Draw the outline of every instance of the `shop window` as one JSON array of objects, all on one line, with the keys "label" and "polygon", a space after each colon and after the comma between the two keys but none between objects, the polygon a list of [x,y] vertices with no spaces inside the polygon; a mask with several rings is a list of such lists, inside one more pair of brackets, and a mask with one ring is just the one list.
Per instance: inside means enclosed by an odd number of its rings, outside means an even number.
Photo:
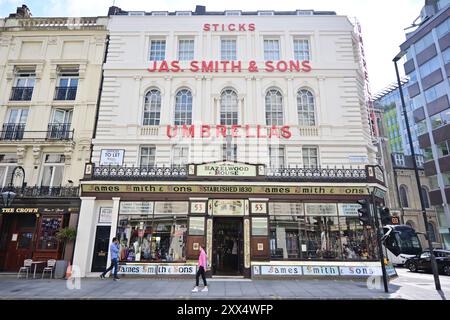
[{"label": "shop window", "polygon": [[44,215],[41,220],[37,245],[37,250],[58,250],[58,245],[57,234],[62,227],[63,223],[63,216],[46,216]]},{"label": "shop window", "polygon": [[270,89],[266,94],[265,99],[266,121],[266,125],[283,125],[284,120],[283,109],[283,99],[282,95],[280,91],[276,89]]},{"label": "shop window", "polygon": [[342,253],[344,260],[359,260],[363,259],[376,258],[370,255],[372,250],[369,250],[370,245],[369,240],[369,235],[367,231],[360,223],[358,217],[339,217],[340,231],[340,240],[342,248]]},{"label": "shop window", "polygon": [[289,215],[272,215],[270,218],[270,253],[272,258],[277,259],[307,259],[306,248],[306,231],[304,227],[305,223],[305,220],[303,216]]},{"label": "shop window", "polygon": [[205,234],[205,218],[203,217],[190,217],[189,220],[189,235],[195,235],[200,236]]},{"label": "shop window", "polygon": [[159,90],[153,89],[148,92],[145,96],[144,109],[143,121],[143,125],[160,125],[161,101],[161,94]]},{"label": "shop window", "polygon": [[268,222],[267,218],[254,218],[256,217],[252,218],[252,235],[255,236],[267,236],[268,234]]},{"label": "shop window", "polygon": [[[153,213],[153,203],[126,203],[122,202],[119,213],[117,234],[120,244],[120,261],[137,262],[150,261],[175,262],[184,262],[186,259],[187,209],[184,213],[176,210],[170,214],[165,213],[165,209],[167,203],[161,203],[161,210],[156,210]],[[173,203],[173,208],[178,208],[177,204]],[[187,208],[187,204],[181,207]]]},{"label": "shop window", "polygon": [[175,106],[174,125],[190,125],[192,122],[192,106],[193,102],[191,90],[183,89],[178,91],[175,98]]},{"label": "shop window", "polygon": [[220,125],[238,125],[238,99],[237,95],[235,91],[231,89],[227,89],[222,92],[220,100]]},{"label": "shop window", "polygon": [[339,228],[339,221],[337,217],[308,216],[305,218],[307,229],[306,227],[307,240],[306,249],[308,259],[337,259],[341,258],[341,252]]}]

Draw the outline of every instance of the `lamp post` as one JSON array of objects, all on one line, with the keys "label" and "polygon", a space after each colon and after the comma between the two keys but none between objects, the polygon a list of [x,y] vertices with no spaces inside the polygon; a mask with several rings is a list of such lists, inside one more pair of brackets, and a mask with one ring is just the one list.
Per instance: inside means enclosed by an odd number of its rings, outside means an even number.
[{"label": "lamp post", "polygon": [[25,178],[25,172],[22,166],[16,166],[13,170],[10,181],[9,186],[7,191],[3,192],[2,192],[1,196],[2,194],[3,203],[5,207],[10,207],[16,195],[16,194],[13,190],[13,182],[15,177],[19,177],[21,176],[23,177],[21,187],[21,189],[23,189]]},{"label": "lamp post", "polygon": [[426,213],[426,209],[421,187],[420,177],[417,165],[415,153],[413,144],[405,102],[397,63],[403,55],[403,53],[399,53],[393,60],[395,68],[399,91],[402,105],[402,109],[405,120],[405,123],[407,131],[408,140],[411,152],[413,167],[415,173],[415,177],[418,190],[419,197],[421,205],[421,209],[426,232],[428,245],[431,257],[431,265],[433,273],[435,285],[436,290],[441,290],[441,287],[439,278],[438,269],[435,256],[433,252],[433,246],[431,241],[430,234],[428,226],[428,221]]}]

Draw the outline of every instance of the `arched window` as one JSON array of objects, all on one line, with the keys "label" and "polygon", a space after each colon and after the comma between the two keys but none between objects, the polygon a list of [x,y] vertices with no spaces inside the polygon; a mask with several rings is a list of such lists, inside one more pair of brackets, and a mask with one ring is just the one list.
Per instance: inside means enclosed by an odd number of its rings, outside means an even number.
[{"label": "arched window", "polygon": [[236,92],[230,89],[222,91],[220,102],[220,125],[238,125],[238,98]]},{"label": "arched window", "polygon": [[283,125],[284,120],[283,113],[283,101],[282,95],[280,91],[276,89],[270,89],[267,93],[265,98],[266,118],[266,125]]},{"label": "arched window", "polygon": [[430,208],[430,203],[429,201],[428,190],[424,187],[422,185],[421,189],[422,195],[424,202],[425,208]]},{"label": "arched window", "polygon": [[143,125],[160,125],[161,99],[161,95],[159,90],[153,89],[148,92],[145,96],[144,109],[143,121]]},{"label": "arched window", "polygon": [[400,186],[399,190],[401,205],[403,207],[409,207],[408,200],[407,191],[406,187],[402,185],[403,186]]},{"label": "arched window", "polygon": [[182,89],[176,94],[175,103],[175,107],[174,124],[177,125],[185,125],[183,124],[190,125],[192,122],[192,94],[190,90],[186,89]]},{"label": "arched window", "polygon": [[437,242],[435,230],[433,223],[429,222],[428,223],[428,229],[429,235],[431,242]]},{"label": "arched window", "polygon": [[300,126],[316,126],[315,115],[315,100],[313,95],[310,91],[306,90],[300,90],[297,94],[298,121]]}]

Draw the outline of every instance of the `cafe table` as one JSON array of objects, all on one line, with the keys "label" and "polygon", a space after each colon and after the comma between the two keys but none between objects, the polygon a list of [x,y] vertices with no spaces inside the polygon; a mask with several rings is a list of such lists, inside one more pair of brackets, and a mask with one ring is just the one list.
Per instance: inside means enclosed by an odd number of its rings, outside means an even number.
[{"label": "cafe table", "polygon": [[36,277],[36,273],[37,265],[45,263],[45,261],[33,261],[32,263],[34,266],[34,268],[33,279],[37,278]]}]

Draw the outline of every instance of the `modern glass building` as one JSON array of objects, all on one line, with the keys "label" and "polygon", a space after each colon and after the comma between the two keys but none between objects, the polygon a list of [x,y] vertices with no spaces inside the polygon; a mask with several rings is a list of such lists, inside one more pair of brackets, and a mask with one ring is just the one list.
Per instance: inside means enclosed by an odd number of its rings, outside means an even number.
[{"label": "modern glass building", "polygon": [[450,197],[450,105],[449,99],[450,89],[448,77],[450,76],[450,1],[426,1],[421,13],[421,22],[416,30],[407,35],[407,40],[400,46],[401,52],[399,56],[404,55],[406,59],[404,66],[405,73],[409,78],[409,82],[404,88],[410,100],[409,105],[412,109],[414,121],[418,129],[418,139],[420,148],[424,149],[425,162],[424,167],[426,175],[430,178],[431,182],[430,200],[432,205],[437,205],[441,236],[446,247],[450,247],[450,210],[448,204]]}]

